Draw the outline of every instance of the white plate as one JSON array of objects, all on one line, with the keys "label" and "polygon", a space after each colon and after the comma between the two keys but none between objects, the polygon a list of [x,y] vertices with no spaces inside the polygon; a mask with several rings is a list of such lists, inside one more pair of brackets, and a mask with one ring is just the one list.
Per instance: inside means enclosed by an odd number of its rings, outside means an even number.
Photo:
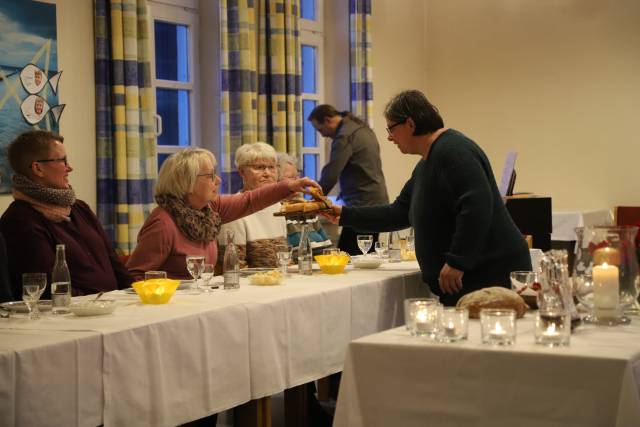
[{"label": "white plate", "polygon": [[78,302],[74,302],[70,304],[69,308],[72,313],[78,316],[93,316],[110,314],[114,311],[116,307],[115,300],[102,299],[97,301],[90,300]]},{"label": "white plate", "polygon": [[383,261],[377,257],[369,256],[365,257],[359,256],[354,256],[350,258],[352,264],[355,268],[370,269],[376,269],[381,265]]},{"label": "white plate", "polygon": [[[25,302],[21,301],[15,301],[11,302],[7,302],[0,304],[3,308],[14,313],[28,313],[29,311],[27,307]],[[47,312],[52,310],[52,304],[51,300],[38,300],[38,308],[40,312]]]}]

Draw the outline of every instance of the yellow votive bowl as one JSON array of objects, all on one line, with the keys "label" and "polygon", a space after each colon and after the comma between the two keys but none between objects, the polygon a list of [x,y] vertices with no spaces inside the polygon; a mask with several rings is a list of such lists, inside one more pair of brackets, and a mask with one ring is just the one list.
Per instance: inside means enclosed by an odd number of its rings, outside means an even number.
[{"label": "yellow votive bowl", "polygon": [[180,280],[168,279],[150,279],[152,280],[139,281],[132,284],[132,286],[141,300],[143,304],[167,304],[175,292],[180,283]]},{"label": "yellow votive bowl", "polygon": [[340,255],[317,255],[313,258],[317,261],[322,272],[328,274],[338,274],[343,273],[345,267],[349,261],[350,257],[347,255],[342,254]]}]

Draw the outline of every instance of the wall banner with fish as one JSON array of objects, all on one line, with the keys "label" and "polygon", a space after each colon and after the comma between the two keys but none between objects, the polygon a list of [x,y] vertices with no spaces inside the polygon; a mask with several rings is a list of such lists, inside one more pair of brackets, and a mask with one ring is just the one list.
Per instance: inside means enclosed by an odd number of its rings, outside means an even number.
[{"label": "wall banner with fish", "polygon": [[0,80],[0,193],[8,193],[11,189],[11,169],[8,163],[6,149],[9,143],[22,132],[32,129],[43,129],[59,132],[59,124],[65,105],[58,102],[58,87],[62,72],[58,70],[57,57],[56,11],[54,3],[32,0],[1,0],[0,5]]}]

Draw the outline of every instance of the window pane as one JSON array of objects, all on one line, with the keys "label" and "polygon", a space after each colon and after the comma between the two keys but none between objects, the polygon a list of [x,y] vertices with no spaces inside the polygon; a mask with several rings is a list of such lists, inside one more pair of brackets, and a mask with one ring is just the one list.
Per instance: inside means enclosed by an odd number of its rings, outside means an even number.
[{"label": "window pane", "polygon": [[156,91],[157,113],[162,117],[162,133],[158,138],[158,145],[171,145],[186,146],[190,145],[190,130],[189,91],[185,90],[164,89],[158,88]]},{"label": "window pane", "polygon": [[308,45],[302,45],[302,93],[316,93],[316,48]]},{"label": "window pane", "polygon": [[300,5],[301,3],[301,15],[302,19],[304,19],[315,20],[316,18],[315,7],[316,9],[316,1],[314,0],[301,0]]},{"label": "window pane", "polygon": [[303,100],[303,118],[304,122],[303,131],[303,147],[317,147],[317,133],[315,129],[307,119],[312,111],[316,106],[318,102],[311,100]]},{"label": "window pane", "polygon": [[304,176],[306,176],[316,180],[318,179],[317,172],[317,162],[318,154],[303,154],[303,172]]},{"label": "window pane", "polygon": [[170,153],[158,153],[157,156],[158,170],[159,172],[160,168],[165,160],[172,154]]},{"label": "window pane", "polygon": [[189,53],[188,46],[188,26],[156,21],[154,22],[155,31],[156,78],[161,79],[185,82],[189,82],[188,58]]}]

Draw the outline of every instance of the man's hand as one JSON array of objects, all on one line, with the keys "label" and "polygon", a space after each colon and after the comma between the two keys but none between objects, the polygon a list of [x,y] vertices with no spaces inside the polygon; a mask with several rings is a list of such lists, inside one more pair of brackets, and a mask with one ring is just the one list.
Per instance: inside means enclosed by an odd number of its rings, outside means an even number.
[{"label": "man's hand", "polygon": [[338,224],[340,219],[341,214],[342,206],[337,205],[333,205],[332,207],[332,211],[330,212],[322,212],[319,214],[334,224]]},{"label": "man's hand", "polygon": [[307,187],[314,187],[318,189],[322,194],[322,189],[320,185],[315,181],[307,177],[295,179],[290,179],[288,182],[288,187],[291,192],[295,193],[302,192],[310,194]]},{"label": "man's hand", "polygon": [[463,286],[462,279],[464,272],[460,270],[454,268],[445,263],[439,274],[439,286],[443,293],[448,294],[453,294],[457,293],[461,291]]}]

